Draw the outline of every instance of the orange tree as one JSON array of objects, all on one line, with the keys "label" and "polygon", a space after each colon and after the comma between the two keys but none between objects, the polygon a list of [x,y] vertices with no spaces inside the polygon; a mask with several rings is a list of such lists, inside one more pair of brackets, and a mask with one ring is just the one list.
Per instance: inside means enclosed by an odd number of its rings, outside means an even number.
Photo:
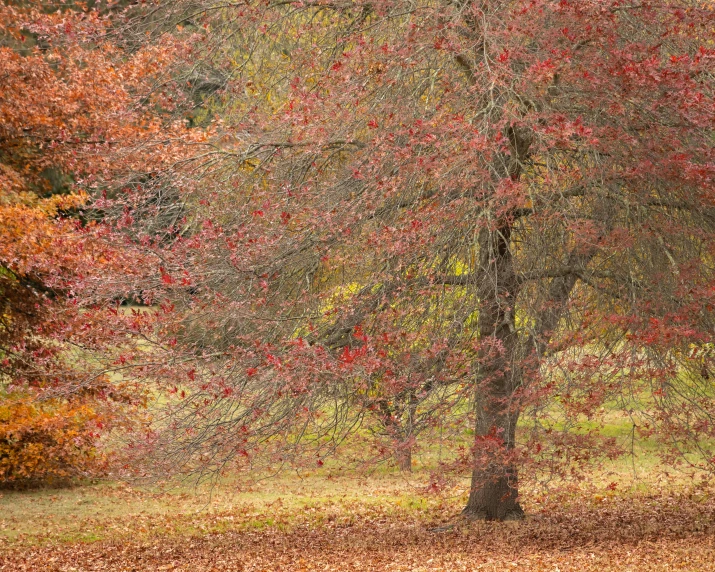
[{"label": "orange tree", "polygon": [[[84,212],[90,194],[109,189],[128,173],[149,170],[170,159],[165,143],[160,153],[152,143],[161,127],[156,112],[162,95],[145,96],[176,46],[158,43],[119,47],[112,18],[95,11],[72,9],[48,13],[40,1],[0,5],[0,483],[62,478],[98,469],[101,459],[95,447],[106,430],[124,419],[122,413],[143,402],[141,393],[106,374],[126,338],[121,335],[127,326],[136,329],[143,318],[100,309],[102,303],[127,293],[121,289],[97,290],[105,273],[128,276],[142,267],[140,259],[127,259],[119,244],[106,240],[101,222],[91,221]],[[143,95],[143,107],[136,102]]]}]

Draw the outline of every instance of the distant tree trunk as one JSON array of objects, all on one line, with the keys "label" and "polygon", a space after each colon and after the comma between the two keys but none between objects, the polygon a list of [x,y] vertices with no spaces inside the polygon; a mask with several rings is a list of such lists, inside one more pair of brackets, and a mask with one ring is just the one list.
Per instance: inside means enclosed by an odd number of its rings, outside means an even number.
[{"label": "distant tree trunk", "polygon": [[399,456],[397,460],[401,472],[412,472],[412,456],[415,431],[415,425],[418,401],[416,393],[413,389],[409,395],[408,413],[405,430],[405,438],[409,445],[403,447],[398,452]]},{"label": "distant tree trunk", "polygon": [[399,411],[396,407],[391,407],[385,400],[381,400],[379,404],[382,415],[382,421],[387,432],[392,435],[394,445],[393,454],[395,462],[401,472],[412,472],[412,452],[414,443],[415,423],[418,401],[416,393],[413,389],[407,395],[403,395],[403,399],[407,401],[407,415],[403,422],[400,420],[403,418]]}]

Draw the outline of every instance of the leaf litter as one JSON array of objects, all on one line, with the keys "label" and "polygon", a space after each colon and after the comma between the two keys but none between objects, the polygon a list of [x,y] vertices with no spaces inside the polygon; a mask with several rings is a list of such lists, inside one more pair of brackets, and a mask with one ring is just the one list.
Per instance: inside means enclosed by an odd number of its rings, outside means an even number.
[{"label": "leaf litter", "polygon": [[[458,501],[435,501],[414,509],[391,502],[367,504],[361,501],[326,502],[306,507],[283,508],[279,503],[257,508],[246,505],[230,511],[167,515],[135,515],[105,525],[106,535],[103,540],[63,542],[59,535],[24,537],[0,546],[0,572],[148,571],[163,570],[194,572],[291,570],[296,571],[380,570],[393,571],[452,571],[465,570],[588,571],[715,570],[715,494],[701,488],[675,492],[662,489],[650,494],[610,494],[576,498],[560,492],[531,505],[526,521],[513,523],[470,522],[456,518]],[[447,523],[454,526],[440,533],[431,532]],[[88,528],[99,528],[99,521],[87,522]]]}]

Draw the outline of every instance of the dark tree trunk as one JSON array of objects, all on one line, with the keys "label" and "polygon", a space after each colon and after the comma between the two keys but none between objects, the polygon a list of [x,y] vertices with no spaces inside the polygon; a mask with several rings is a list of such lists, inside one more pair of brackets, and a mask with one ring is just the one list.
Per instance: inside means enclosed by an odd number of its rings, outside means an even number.
[{"label": "dark tree trunk", "polygon": [[524,512],[518,501],[518,479],[516,469],[510,466],[501,477],[494,478],[483,471],[475,469],[472,478],[474,482],[482,482],[482,485],[472,489],[466,506],[462,513],[467,517],[473,519],[506,521],[504,520],[520,520],[524,518]]},{"label": "dark tree trunk", "polygon": [[470,518],[493,520],[510,520],[522,518],[524,514],[518,502],[518,474],[511,455],[514,451],[516,426],[520,410],[515,394],[521,383],[520,347],[515,325],[515,306],[519,290],[519,282],[514,273],[512,255],[510,247],[511,227],[508,222],[495,229],[485,230],[480,238],[480,270],[485,277],[479,291],[480,305],[477,327],[482,345],[478,362],[478,379],[475,385],[475,405],[476,413],[473,472],[469,500],[462,514]]},{"label": "dark tree trunk", "polygon": [[[492,520],[514,520],[523,518],[524,513],[518,502],[518,473],[512,457],[515,446],[516,427],[521,407],[515,393],[522,383],[521,347],[516,327],[516,309],[521,283],[515,272],[511,241],[514,221],[521,215],[515,209],[497,221],[493,228],[484,228],[479,235],[479,273],[482,279],[478,286],[479,312],[477,327],[481,346],[476,364],[475,401],[476,414],[473,468],[469,499],[462,513],[468,518]],[[533,133],[520,127],[509,127],[506,132],[512,151],[495,162],[498,182],[508,178],[515,182],[520,178],[523,161],[528,157]]]},{"label": "dark tree trunk", "polygon": [[[514,419],[507,420],[507,426],[502,430],[510,436],[500,441],[499,445],[504,451],[491,451],[496,458],[493,463],[482,464],[477,460],[478,465],[473,469],[470,493],[467,504],[463,511],[463,515],[471,519],[492,520],[519,520],[524,517],[524,513],[518,501],[518,472],[512,462],[500,463],[500,457],[505,457],[505,462],[513,448],[515,434],[516,420],[514,414]],[[491,428],[492,436],[496,432]]]},{"label": "dark tree trunk", "polygon": [[397,465],[401,472],[412,472],[412,451],[411,447],[398,447],[395,452],[395,458]]},{"label": "dark tree trunk", "polygon": [[475,438],[475,454],[469,499],[463,513],[467,518],[490,520],[518,520],[524,517],[524,513],[518,502],[518,471],[511,456],[514,450],[518,415],[518,407],[512,400],[513,393],[518,385],[511,374],[496,374],[494,381],[479,386],[482,394],[477,397],[477,414]]}]

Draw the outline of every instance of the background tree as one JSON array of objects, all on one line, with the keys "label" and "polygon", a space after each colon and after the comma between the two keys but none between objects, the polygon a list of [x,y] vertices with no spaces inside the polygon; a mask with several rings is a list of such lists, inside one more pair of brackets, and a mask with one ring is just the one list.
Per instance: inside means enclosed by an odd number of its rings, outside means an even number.
[{"label": "background tree", "polygon": [[[151,250],[161,262],[144,286],[154,299],[165,300],[156,363],[142,374],[165,383],[176,397],[151,439],[174,469],[213,472],[259,455],[282,462],[301,458],[320,463],[356,427],[380,426],[376,433],[404,441],[405,420],[428,431],[439,419],[453,419],[455,453],[473,473],[466,515],[490,519],[519,518],[517,469],[525,465],[535,472],[561,458],[564,466],[620,451],[616,444],[583,430],[584,422],[598,417],[604,403],[616,404],[634,417],[634,430],[664,439],[681,460],[703,469],[712,469],[712,363],[707,351],[713,332],[713,115],[711,9],[706,3],[680,0],[624,6],[618,1],[536,2],[289,2],[233,7],[191,3],[196,19],[208,32],[203,61],[222,62],[226,86],[212,144],[181,175],[192,233]],[[161,25],[173,22],[189,8],[172,5]],[[471,443],[463,450],[465,424],[472,425]],[[377,442],[379,451],[395,446]]]},{"label": "background tree", "polygon": [[160,92],[137,106],[138,99],[152,93],[158,74],[178,45],[155,42],[131,51],[118,47],[115,22],[94,10],[69,6],[49,14],[43,2],[21,2],[0,5],[0,483],[9,484],[86,474],[102,465],[95,446],[109,428],[125,423],[131,410],[145,401],[145,392],[111,375],[129,342],[126,333],[139,331],[146,317],[117,313],[115,297],[126,295],[126,289],[99,292],[96,287],[109,274],[129,276],[141,268],[141,260],[109,238],[103,224],[88,220],[85,209],[91,195],[111,191],[131,172],[155,168],[173,157],[165,141],[158,151],[155,141],[159,129],[164,137],[171,136],[171,129],[161,125],[155,110],[162,102]]}]

